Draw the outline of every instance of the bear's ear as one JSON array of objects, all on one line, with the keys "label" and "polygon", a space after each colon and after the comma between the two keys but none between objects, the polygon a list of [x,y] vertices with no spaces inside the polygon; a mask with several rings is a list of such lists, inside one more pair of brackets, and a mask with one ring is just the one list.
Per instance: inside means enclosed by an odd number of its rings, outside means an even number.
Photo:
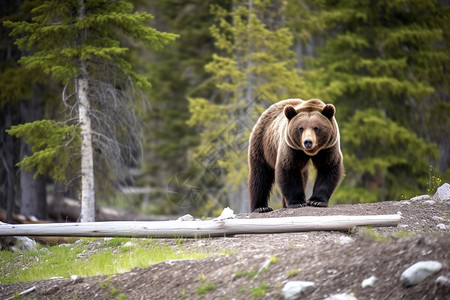
[{"label": "bear's ear", "polygon": [[334,116],[335,112],[335,108],[332,104],[328,104],[323,108],[322,112],[322,116],[323,115],[329,119],[330,119]]},{"label": "bear's ear", "polygon": [[290,105],[289,105],[284,108],[284,113],[286,117],[287,117],[289,121],[290,120],[296,116],[297,114],[297,113],[294,107]]}]

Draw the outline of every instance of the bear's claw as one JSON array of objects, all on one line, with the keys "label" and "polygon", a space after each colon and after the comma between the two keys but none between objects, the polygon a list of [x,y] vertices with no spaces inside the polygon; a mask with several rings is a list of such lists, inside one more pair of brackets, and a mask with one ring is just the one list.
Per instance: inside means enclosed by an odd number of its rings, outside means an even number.
[{"label": "bear's claw", "polygon": [[321,207],[328,207],[328,203],[320,201],[308,201],[307,204],[308,206]]},{"label": "bear's claw", "polygon": [[260,208],[256,208],[253,212],[254,212],[264,213],[269,212],[274,210],[270,207],[258,207]]},{"label": "bear's claw", "polygon": [[296,208],[305,207],[306,205],[306,203],[301,203],[297,204],[291,204],[286,207],[288,208]]}]

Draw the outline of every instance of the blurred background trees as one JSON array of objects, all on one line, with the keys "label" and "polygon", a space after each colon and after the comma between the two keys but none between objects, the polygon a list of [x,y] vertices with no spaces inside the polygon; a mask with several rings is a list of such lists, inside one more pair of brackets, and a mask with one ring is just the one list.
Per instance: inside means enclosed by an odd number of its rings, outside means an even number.
[{"label": "blurred background trees", "polygon": [[[142,147],[136,154],[139,162],[127,166],[129,172],[117,183],[116,176],[100,176],[96,189],[102,192],[97,195],[100,205],[114,206],[151,214],[179,214],[210,215],[228,205],[238,213],[248,210],[246,153],[249,133],[260,113],[273,103],[288,98],[317,98],[335,104],[340,125],[346,177],[332,198],[331,203],[355,203],[406,199],[419,194],[433,193],[437,182],[448,182],[450,178],[450,106],[448,86],[450,14],[447,1],[323,1],[302,0],[284,1],[230,0],[212,1],[141,0],[132,2],[136,11],[150,12],[155,18],[148,25],[160,31],[179,34],[179,39],[157,51],[133,42],[131,35],[122,34],[119,41],[132,50],[127,53],[133,72],[144,75],[153,86],[135,92],[149,100],[134,103],[134,111],[143,125],[139,135]],[[31,145],[4,132],[12,126],[44,119],[61,121],[65,113],[61,103],[62,87],[49,75],[27,71],[17,62],[21,57],[31,55],[16,48],[8,28],[1,26],[0,125],[0,208],[9,215],[18,211],[46,219],[45,194],[63,190],[63,195],[76,198],[79,192],[75,181],[57,181],[43,174],[35,178],[16,165],[26,156],[32,156]],[[31,19],[31,9],[43,1],[8,1],[2,4],[1,20],[26,21]],[[76,177],[80,169],[76,167],[66,169]],[[25,209],[27,201],[32,203],[30,211]]]}]

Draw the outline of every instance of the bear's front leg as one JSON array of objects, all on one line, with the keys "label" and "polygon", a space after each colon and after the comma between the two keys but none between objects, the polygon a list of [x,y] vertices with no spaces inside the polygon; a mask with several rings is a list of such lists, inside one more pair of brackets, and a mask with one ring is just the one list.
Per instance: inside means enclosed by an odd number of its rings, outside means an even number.
[{"label": "bear's front leg", "polygon": [[275,173],[276,181],[279,187],[283,197],[284,205],[282,206],[289,208],[296,208],[306,206],[305,197],[305,183],[308,179],[302,177],[307,176],[307,172],[304,170],[307,163],[302,160],[298,160],[295,164],[290,162],[292,160],[287,159],[277,163]]},{"label": "bear's front leg", "polygon": [[323,207],[327,207],[330,198],[340,182],[342,178],[344,170],[343,167],[342,158],[339,152],[338,152],[332,148],[323,150],[316,155],[313,159],[313,163],[317,170],[316,180],[314,186],[312,195],[307,202],[307,206]]}]

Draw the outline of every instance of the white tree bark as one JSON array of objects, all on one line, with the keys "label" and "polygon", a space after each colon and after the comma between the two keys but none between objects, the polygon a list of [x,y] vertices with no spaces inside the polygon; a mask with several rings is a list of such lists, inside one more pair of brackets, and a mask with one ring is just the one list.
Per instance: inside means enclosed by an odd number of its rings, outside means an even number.
[{"label": "white tree bark", "polygon": [[[92,138],[92,132],[91,119],[89,113],[90,109],[89,98],[89,88],[88,73],[86,63],[80,58],[79,64],[80,70],[76,81],[77,85],[78,108],[81,133],[81,205],[80,222],[95,222],[95,193],[94,168]],[[85,16],[85,0],[78,0],[79,4],[78,16],[82,20]],[[85,34],[80,36],[81,41],[86,38]]]},{"label": "white tree bark", "polygon": [[153,237],[169,238],[190,237],[211,237],[230,236],[238,234],[262,234],[330,230],[335,230],[345,231],[357,226],[397,226],[401,218],[401,215],[367,215],[363,216],[312,216],[254,219],[234,219],[199,221],[159,221],[143,222],[127,221],[84,223],[27,224],[10,224],[0,223],[0,236],[69,236],[92,237],[116,237],[120,236],[148,238]]},{"label": "white tree bark", "polygon": [[82,77],[77,80],[78,103],[79,109],[79,119],[81,131],[81,207],[80,222],[95,222],[95,192],[94,169],[91,120],[89,114],[89,108],[90,108],[88,96],[88,82],[87,78]]}]

